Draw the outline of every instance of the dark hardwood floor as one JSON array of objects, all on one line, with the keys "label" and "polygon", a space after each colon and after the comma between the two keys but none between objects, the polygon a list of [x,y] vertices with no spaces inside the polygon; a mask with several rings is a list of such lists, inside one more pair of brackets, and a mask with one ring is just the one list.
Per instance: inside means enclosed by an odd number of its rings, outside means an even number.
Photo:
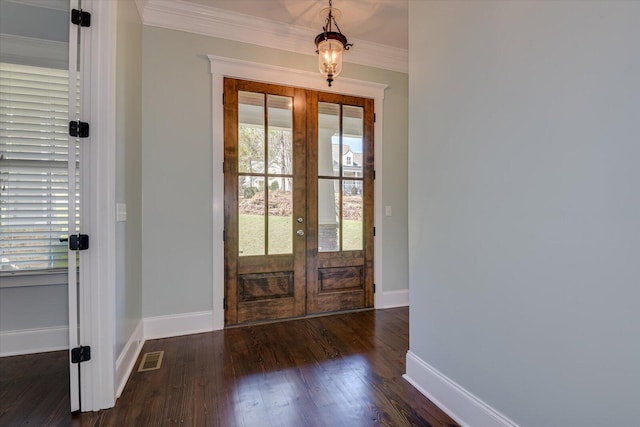
[{"label": "dark hardwood floor", "polygon": [[237,328],[207,333],[148,341],[142,352],[165,350],[164,358],[160,370],[132,374],[122,395],[113,409],[72,415],[68,413],[67,352],[0,358],[0,426],[27,425],[150,426],[178,425],[199,426],[355,426],[387,425],[394,426],[453,426],[457,424],[403,379],[408,341],[408,308],[394,309],[358,312]]}]

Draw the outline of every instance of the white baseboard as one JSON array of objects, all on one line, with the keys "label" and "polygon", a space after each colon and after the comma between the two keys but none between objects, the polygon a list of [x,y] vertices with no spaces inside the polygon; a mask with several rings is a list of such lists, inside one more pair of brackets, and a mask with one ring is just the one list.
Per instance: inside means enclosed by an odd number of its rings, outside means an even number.
[{"label": "white baseboard", "polygon": [[144,339],[146,340],[200,333],[213,331],[213,311],[205,311],[201,312],[197,312],[173,315],[150,317],[144,319]]},{"label": "white baseboard", "polygon": [[143,320],[140,320],[116,361],[116,398],[119,398],[125,386],[132,371],[135,367],[135,363],[142,348],[145,340],[143,336],[144,328]]},{"label": "white baseboard", "polygon": [[406,358],[406,373],[403,377],[424,395],[463,427],[518,427],[518,425],[450,379],[433,367],[409,351]]},{"label": "white baseboard", "polygon": [[61,350],[68,350],[69,334],[67,326],[58,326],[45,328],[8,331],[0,332],[0,357],[29,354]]},{"label": "white baseboard", "polygon": [[391,308],[409,306],[409,291],[407,288],[406,290],[402,290],[383,292],[378,295],[376,293],[375,306],[376,309],[384,309]]}]

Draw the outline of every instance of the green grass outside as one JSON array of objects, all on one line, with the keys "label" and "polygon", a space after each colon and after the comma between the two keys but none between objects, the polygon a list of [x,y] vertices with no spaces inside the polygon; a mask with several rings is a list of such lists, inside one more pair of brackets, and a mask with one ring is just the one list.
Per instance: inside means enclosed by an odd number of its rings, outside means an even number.
[{"label": "green grass outside", "polygon": [[[239,246],[240,254],[244,256],[251,255],[264,255],[264,242],[265,236],[264,217],[260,215],[255,215],[241,214],[239,217]],[[292,252],[292,218],[288,217],[274,217],[269,217],[269,250],[270,254],[284,254]],[[343,250],[362,249],[362,221],[349,220],[345,220],[343,224]]]}]

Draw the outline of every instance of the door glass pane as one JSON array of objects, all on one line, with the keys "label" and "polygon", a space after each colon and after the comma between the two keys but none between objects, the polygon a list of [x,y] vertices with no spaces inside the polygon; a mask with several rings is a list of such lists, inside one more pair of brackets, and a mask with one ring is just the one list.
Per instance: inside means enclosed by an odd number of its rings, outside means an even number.
[{"label": "door glass pane", "polygon": [[267,103],[268,107],[268,127],[269,131],[268,140],[268,170],[269,174],[292,174],[292,162],[293,158],[292,145],[292,98],[273,95],[268,95]]},{"label": "door glass pane", "polygon": [[343,232],[343,244],[342,248],[344,251],[351,250],[363,250],[363,210],[362,181],[343,180],[343,201],[342,212],[343,224],[342,228]]},{"label": "door glass pane", "polygon": [[244,176],[240,176],[238,188],[239,189],[238,200],[238,216],[239,256],[260,255],[265,255],[265,202],[264,181],[264,177]]},{"label": "door glass pane", "polygon": [[293,225],[292,212],[293,203],[292,188],[292,178],[277,177],[279,178],[270,177],[269,182],[268,202],[269,216],[268,230],[269,236],[269,241],[268,248],[269,254],[292,254],[293,239],[292,230]]},{"label": "door glass pane", "polygon": [[318,179],[318,251],[323,252],[338,251],[340,247],[340,187],[338,179]]},{"label": "door glass pane", "polygon": [[363,107],[343,106],[343,128],[342,151],[342,177],[363,177],[363,142],[362,138],[363,134]]},{"label": "door glass pane", "polygon": [[340,105],[320,102],[318,104],[318,176],[339,176],[340,172]]},{"label": "door glass pane", "polygon": [[264,173],[265,153],[265,125],[264,102],[264,94],[240,91],[238,93],[238,171],[241,173]]},{"label": "door glass pane", "polygon": [[292,98],[282,96],[268,95],[267,101],[268,109],[268,180],[269,184],[268,195],[269,220],[268,227],[269,240],[268,249],[269,254],[291,254],[293,241],[292,236],[292,210],[293,204],[292,191],[293,179],[291,175],[293,171],[292,165],[293,161],[292,136],[293,132],[292,103]]}]

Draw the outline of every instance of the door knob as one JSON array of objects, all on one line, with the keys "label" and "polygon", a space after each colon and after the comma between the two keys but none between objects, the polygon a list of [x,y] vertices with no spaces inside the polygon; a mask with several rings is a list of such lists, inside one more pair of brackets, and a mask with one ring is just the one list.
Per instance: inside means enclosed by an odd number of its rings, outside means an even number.
[{"label": "door knob", "polygon": [[298,223],[302,223],[304,221],[302,217],[298,217],[297,220]]},{"label": "door knob", "polygon": [[296,234],[299,236],[303,236],[305,234],[303,230],[297,230]]}]

